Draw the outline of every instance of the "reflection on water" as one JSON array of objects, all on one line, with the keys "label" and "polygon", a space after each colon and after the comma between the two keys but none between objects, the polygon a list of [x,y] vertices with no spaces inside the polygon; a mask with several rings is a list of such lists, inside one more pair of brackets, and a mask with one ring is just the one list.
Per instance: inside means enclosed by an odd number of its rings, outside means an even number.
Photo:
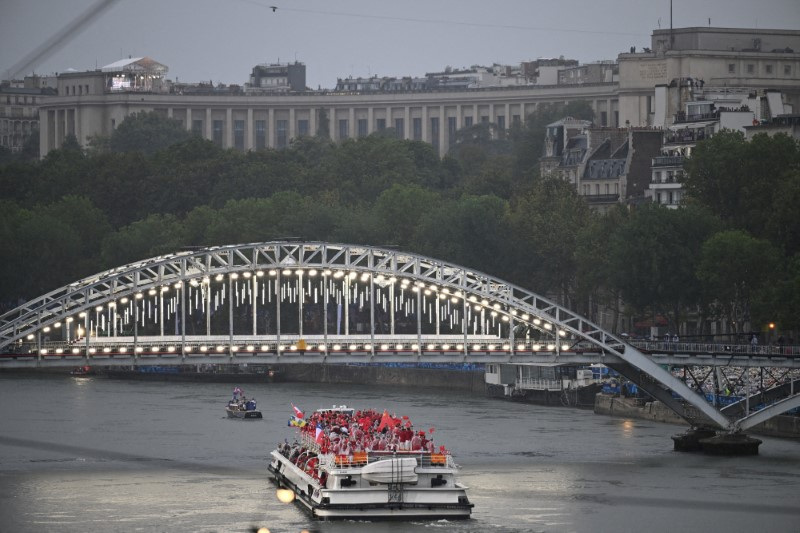
[{"label": "reflection on water", "polygon": [[[723,458],[673,452],[670,438],[680,427],[597,416],[588,411],[532,406],[449,391],[344,385],[294,384],[241,384],[248,396],[256,396],[265,419],[252,421],[226,419],[224,409],[233,385],[201,383],[159,383],[49,377],[33,378],[0,375],[0,531],[98,532],[103,531],[255,531],[266,526],[272,533],[310,531],[328,532],[603,531],[756,531],[768,523],[774,531],[791,531],[800,519],[800,443],[766,438],[759,457]],[[355,407],[375,407],[409,415],[419,427],[435,427],[436,442],[452,448],[475,507],[472,520],[460,522],[371,523],[358,521],[322,523],[310,520],[295,504],[281,504],[266,472],[267,456],[276,443],[294,435],[287,425],[292,403],[305,410],[345,403]]]}]

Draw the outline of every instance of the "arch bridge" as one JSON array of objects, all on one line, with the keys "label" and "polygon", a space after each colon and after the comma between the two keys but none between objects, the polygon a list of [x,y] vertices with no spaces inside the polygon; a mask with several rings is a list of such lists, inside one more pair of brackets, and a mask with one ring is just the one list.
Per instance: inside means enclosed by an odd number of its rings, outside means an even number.
[{"label": "arch bridge", "polygon": [[[695,426],[708,426],[735,433],[800,405],[799,394],[780,395],[772,405],[756,412],[717,409],[667,369],[673,364],[685,365],[688,358],[712,367],[731,363],[731,356],[662,350],[647,353],[550,300],[490,275],[421,255],[389,249],[360,245],[284,241],[214,247],[160,256],[111,269],[70,284],[28,302],[0,316],[0,368],[94,365],[105,366],[212,363],[286,363],[415,362],[549,364],[603,364],[613,368]],[[781,357],[776,360],[736,359],[743,366],[798,367],[798,360]]]}]

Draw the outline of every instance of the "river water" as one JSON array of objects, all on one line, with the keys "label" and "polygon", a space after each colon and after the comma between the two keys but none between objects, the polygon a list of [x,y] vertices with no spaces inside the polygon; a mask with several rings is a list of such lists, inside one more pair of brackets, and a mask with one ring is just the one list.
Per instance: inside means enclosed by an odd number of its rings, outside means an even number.
[{"label": "river water", "polygon": [[[309,531],[330,532],[518,532],[569,532],[800,531],[800,442],[765,437],[758,457],[728,458],[673,452],[670,436],[684,427],[599,416],[589,411],[519,404],[459,392],[374,386],[273,383],[241,385],[247,395],[256,397],[265,419],[248,421],[226,419],[224,409],[234,384],[148,382],[50,376],[0,375],[0,532],[243,532],[266,526],[272,533]],[[387,522],[313,522],[297,505],[279,503],[266,472],[267,456],[276,443],[294,435],[286,420],[292,413],[290,402],[305,410],[345,403],[351,407],[385,409],[410,416],[418,428],[435,427],[436,442],[452,449],[475,509],[471,521]]]}]

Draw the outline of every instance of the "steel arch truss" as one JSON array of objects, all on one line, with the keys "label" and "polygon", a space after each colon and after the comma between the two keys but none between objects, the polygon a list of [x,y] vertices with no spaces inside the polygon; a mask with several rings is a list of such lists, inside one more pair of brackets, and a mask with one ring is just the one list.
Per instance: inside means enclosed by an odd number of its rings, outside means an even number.
[{"label": "steel arch truss", "polygon": [[[322,276],[367,276],[370,285],[409,284],[416,291],[452,300],[466,312],[468,307],[491,314],[508,323],[513,356],[514,331],[517,326],[523,326],[549,339],[547,349],[557,358],[561,352],[581,345],[624,364],[620,367],[626,374],[639,375],[638,382],[654,382],[650,389],[659,397],[658,389],[675,391],[700,412],[696,418],[724,429],[734,429],[737,425],[695,394],[681,381],[634,347],[577,314],[529,291],[483,273],[416,254],[368,246],[311,242],[288,242],[282,241],[215,247],[160,256],[115,268],[75,282],[23,304],[0,317],[0,354],[16,343],[41,339],[42,333],[97,309],[173,288],[177,291],[218,280],[246,277],[319,271]],[[469,362],[468,351],[464,345],[465,360]]]}]

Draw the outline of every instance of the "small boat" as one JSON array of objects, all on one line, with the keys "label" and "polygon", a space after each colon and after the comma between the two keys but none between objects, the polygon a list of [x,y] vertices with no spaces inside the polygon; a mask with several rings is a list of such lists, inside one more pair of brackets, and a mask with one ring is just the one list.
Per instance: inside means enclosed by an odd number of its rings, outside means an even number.
[{"label": "small boat", "polygon": [[[469,519],[473,506],[466,494],[467,488],[457,480],[456,473],[459,468],[446,448],[433,449],[432,430],[429,441],[424,432],[413,433],[409,418],[393,419],[384,411],[383,417],[374,410],[356,411],[345,406],[318,410],[307,419],[299,415],[290,419],[289,425],[299,428],[300,440],[291,445],[286,441],[272,451],[268,470],[278,487],[278,498],[283,502],[296,501],[314,517],[322,520],[337,519],[377,520],[382,519]],[[387,431],[383,422],[387,417],[393,420]]]},{"label": "small boat", "polygon": [[233,397],[226,406],[226,411],[228,418],[251,419],[259,419],[263,418],[262,413],[257,408],[256,400],[253,398],[248,399],[244,395],[243,391],[237,387],[234,390]]},{"label": "small boat", "polygon": [[70,375],[74,377],[86,377],[95,375],[98,373],[90,366],[87,365],[74,368],[70,371]]}]

